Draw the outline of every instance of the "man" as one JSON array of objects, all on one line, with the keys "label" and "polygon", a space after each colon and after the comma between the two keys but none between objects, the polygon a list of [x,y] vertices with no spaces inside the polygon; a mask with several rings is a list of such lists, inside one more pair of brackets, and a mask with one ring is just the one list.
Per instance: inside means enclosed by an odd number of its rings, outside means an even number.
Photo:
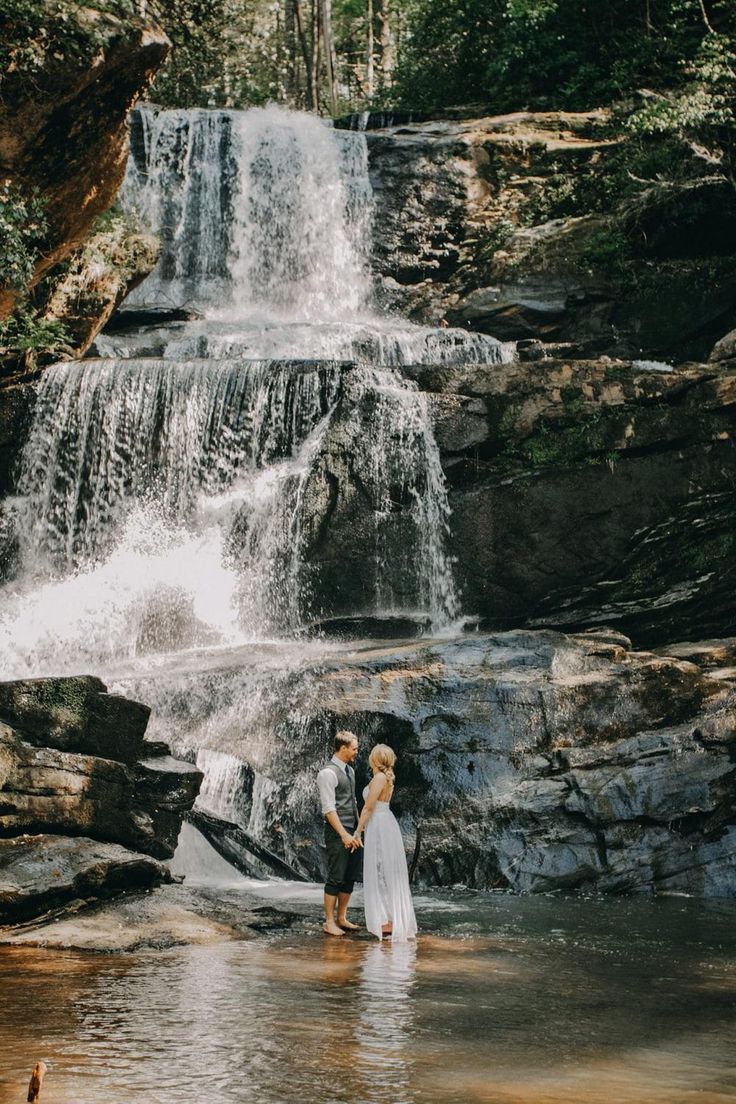
[{"label": "man", "polygon": [[[342,729],[335,735],[335,752],[329,764],[318,773],[317,782],[325,824],[325,843],[327,852],[328,868],[324,897],[325,922],[322,929],[331,936],[343,936],[346,931],[357,930],[358,926],[348,921],[346,913],[354,883],[360,876],[361,867],[360,842],[354,836],[358,820],[358,811],[355,788],[355,776],[352,764],[358,755],[358,740],[354,733]],[[335,920],[335,906],[338,914]]]}]

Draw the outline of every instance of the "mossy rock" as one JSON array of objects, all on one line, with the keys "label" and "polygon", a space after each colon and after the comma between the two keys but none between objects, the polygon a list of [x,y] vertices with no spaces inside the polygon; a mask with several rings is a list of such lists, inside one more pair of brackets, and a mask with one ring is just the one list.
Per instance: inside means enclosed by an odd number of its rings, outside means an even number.
[{"label": "mossy rock", "polygon": [[92,676],[25,680],[0,683],[0,719],[12,727],[28,742],[61,750],[96,755],[125,762],[133,762],[140,753],[150,712],[146,705],[108,694],[102,681]]}]

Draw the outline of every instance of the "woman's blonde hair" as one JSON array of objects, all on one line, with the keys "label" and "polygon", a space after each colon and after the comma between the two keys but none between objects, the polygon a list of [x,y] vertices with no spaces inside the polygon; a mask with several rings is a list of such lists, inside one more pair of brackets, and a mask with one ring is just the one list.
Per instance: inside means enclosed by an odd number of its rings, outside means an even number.
[{"label": "woman's blonde hair", "polygon": [[396,755],[393,749],[384,744],[377,744],[372,749],[369,756],[369,764],[375,772],[380,771],[384,774],[391,785],[393,787],[395,781],[394,766],[396,762]]}]

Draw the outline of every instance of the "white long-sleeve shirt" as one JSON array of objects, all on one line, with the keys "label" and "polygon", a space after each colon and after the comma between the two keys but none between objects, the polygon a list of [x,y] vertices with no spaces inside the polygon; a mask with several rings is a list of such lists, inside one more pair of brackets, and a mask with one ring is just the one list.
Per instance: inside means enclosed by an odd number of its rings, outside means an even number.
[{"label": "white long-sleeve shirt", "polygon": [[[333,770],[327,767],[319,771],[317,778],[317,783],[321,804],[322,815],[336,810],[335,796],[337,787],[337,778]],[[344,772],[346,772],[346,763],[335,755],[330,762],[335,765]]]}]

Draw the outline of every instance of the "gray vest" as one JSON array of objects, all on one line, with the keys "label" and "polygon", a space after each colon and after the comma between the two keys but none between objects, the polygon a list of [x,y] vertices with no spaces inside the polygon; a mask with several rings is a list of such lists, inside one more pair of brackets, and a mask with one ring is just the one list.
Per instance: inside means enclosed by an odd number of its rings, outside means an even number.
[{"label": "gray vest", "polygon": [[356,827],[359,816],[355,790],[355,777],[353,769],[349,765],[344,771],[332,762],[327,765],[334,772],[337,782],[335,797],[336,811],[339,819],[345,828],[352,830]]}]

